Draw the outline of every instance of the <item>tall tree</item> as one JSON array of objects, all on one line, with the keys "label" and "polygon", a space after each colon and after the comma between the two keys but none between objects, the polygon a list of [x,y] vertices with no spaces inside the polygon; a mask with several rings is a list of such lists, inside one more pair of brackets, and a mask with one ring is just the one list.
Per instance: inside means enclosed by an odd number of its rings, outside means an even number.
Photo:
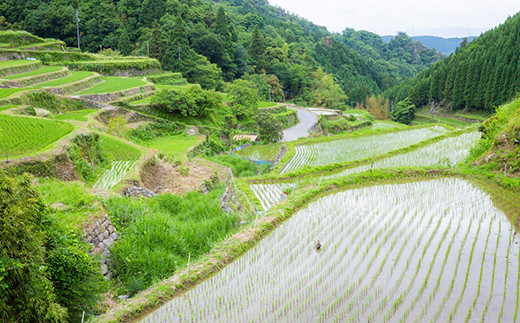
[{"label": "tall tree", "polygon": [[164,45],[162,32],[157,21],[154,21],[152,25],[152,34],[151,39],[149,43],[149,53],[150,57],[162,60],[162,59],[164,52]]},{"label": "tall tree", "polygon": [[265,48],[264,39],[257,25],[255,25],[252,35],[249,51],[249,55],[253,64],[256,66],[256,71],[259,72],[265,65],[264,56],[265,52]]},{"label": "tall tree", "polygon": [[127,32],[125,27],[121,26],[121,34],[118,45],[118,50],[124,55],[128,55],[130,54],[132,49],[129,36]]}]

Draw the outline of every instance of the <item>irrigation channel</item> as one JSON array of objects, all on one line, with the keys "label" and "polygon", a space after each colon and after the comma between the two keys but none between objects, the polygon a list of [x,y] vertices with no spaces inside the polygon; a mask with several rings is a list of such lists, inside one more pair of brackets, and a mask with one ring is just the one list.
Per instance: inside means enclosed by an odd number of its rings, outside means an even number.
[{"label": "irrigation channel", "polygon": [[[229,322],[328,321],[349,322],[370,321],[379,322],[468,321],[511,322],[518,321],[519,287],[519,237],[504,214],[494,206],[489,196],[478,187],[462,179],[442,178],[411,183],[382,185],[345,191],[320,198],[295,214],[243,256],[226,267],[222,271],[166,304],[144,318],[144,322]],[[314,247],[318,238],[322,245],[321,252],[317,252]]]}]

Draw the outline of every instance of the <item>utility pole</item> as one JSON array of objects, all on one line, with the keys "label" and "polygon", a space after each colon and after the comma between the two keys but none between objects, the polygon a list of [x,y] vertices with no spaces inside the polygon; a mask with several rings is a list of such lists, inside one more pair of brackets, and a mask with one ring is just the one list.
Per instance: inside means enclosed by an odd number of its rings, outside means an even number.
[{"label": "utility pole", "polygon": [[149,57],[149,41],[147,41],[147,57]]},{"label": "utility pole", "polygon": [[76,10],[76,21],[77,37],[77,45],[79,50],[81,50],[80,45],[80,41],[79,24],[80,20],[79,17],[78,10]]},{"label": "utility pole", "polygon": [[181,55],[182,47],[178,46],[178,60],[182,60],[181,57]]},{"label": "utility pole", "polygon": [[435,102],[433,99],[430,103],[431,108],[430,109],[431,113],[432,123],[434,123],[434,116],[433,118],[434,106]]}]

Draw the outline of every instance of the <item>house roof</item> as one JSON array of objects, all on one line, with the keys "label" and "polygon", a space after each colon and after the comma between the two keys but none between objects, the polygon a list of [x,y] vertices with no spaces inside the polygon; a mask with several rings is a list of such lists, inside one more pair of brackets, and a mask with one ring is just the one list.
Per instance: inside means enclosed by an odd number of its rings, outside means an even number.
[{"label": "house roof", "polygon": [[245,139],[247,139],[254,142],[255,141],[257,140],[258,136],[259,135],[234,135],[233,138],[233,140],[238,141]]}]

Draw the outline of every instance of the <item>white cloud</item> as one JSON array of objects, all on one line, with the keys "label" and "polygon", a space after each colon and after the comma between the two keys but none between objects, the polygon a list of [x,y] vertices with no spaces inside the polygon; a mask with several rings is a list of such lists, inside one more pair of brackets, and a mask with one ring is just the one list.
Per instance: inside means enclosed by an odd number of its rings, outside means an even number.
[{"label": "white cloud", "polygon": [[496,0],[492,2],[488,0],[441,0],[431,1],[395,0],[391,1],[379,0],[361,0],[352,1],[330,0],[313,1],[309,0],[269,0],[271,4],[279,6],[290,12],[305,18],[319,25],[325,26],[331,31],[339,32],[348,27],[358,30],[368,30],[381,35],[387,35],[394,34],[399,31],[404,31],[411,35],[428,34],[448,37],[477,35],[500,24],[508,17],[520,11],[520,0]]}]

